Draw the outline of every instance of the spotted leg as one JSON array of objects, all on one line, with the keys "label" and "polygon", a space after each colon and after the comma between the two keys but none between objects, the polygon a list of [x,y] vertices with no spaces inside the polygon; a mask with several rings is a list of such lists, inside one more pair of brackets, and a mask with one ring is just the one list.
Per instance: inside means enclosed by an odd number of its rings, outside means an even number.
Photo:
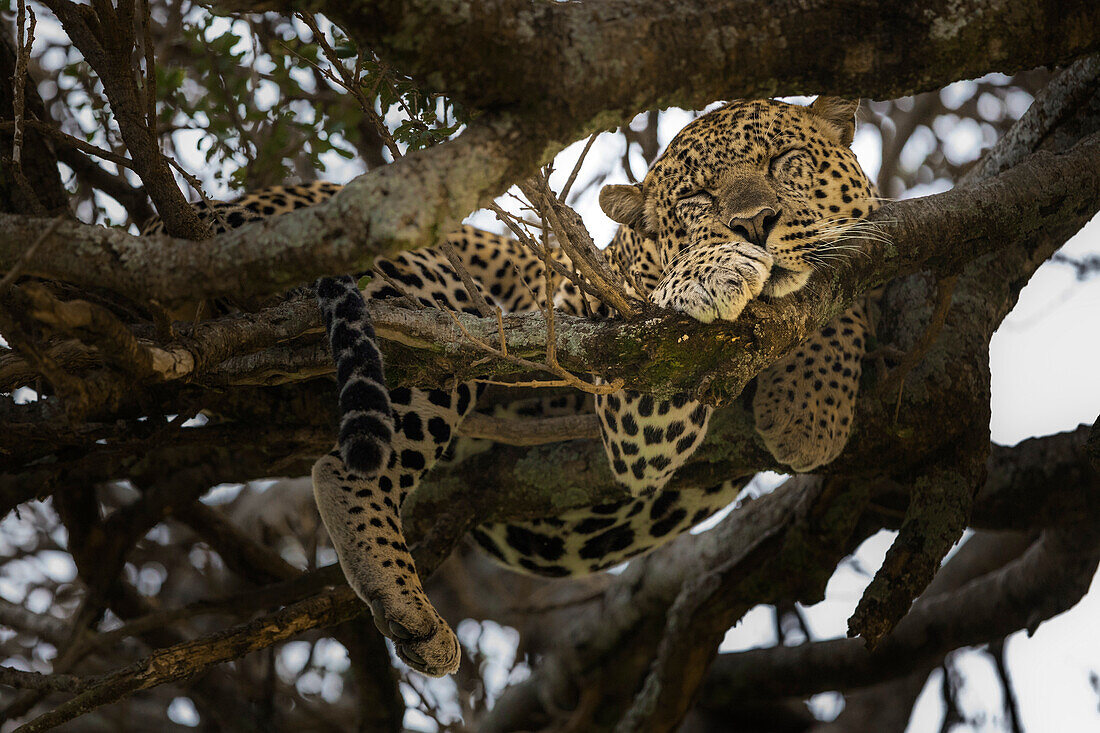
[{"label": "spotted leg", "polygon": [[[697,449],[706,433],[712,409],[681,394],[670,400],[661,400],[634,392],[621,391],[596,398],[597,414],[601,423],[603,443],[616,478],[627,486],[635,496],[662,489],[671,476]],[[677,255],[665,272],[652,298],[657,305],[682,311],[703,322],[709,322],[717,318],[734,320],[750,299],[759,295],[772,268],[772,256],[763,248],[743,242],[725,242],[719,232],[700,232],[705,243]]]},{"label": "spotted leg", "polygon": [[314,493],[319,511],[335,547],[344,573],[356,593],[370,606],[378,631],[393,640],[400,658],[415,669],[432,676],[443,676],[458,669],[461,651],[454,633],[433,607],[424,592],[402,530],[400,509],[408,495],[415,490],[423,474],[435,464],[450,442],[458,425],[472,411],[476,398],[475,384],[463,382],[450,391],[399,388],[390,391],[395,427],[392,453],[386,467],[375,477],[367,480],[348,471],[336,450],[318,460],[313,469]]},{"label": "spotted leg", "polygon": [[844,448],[849,437],[861,373],[868,323],[864,307],[857,304],[804,342],[793,352],[759,375],[754,402],[756,429],[775,458],[799,472],[808,472],[835,459]]},{"label": "spotted leg", "polygon": [[604,448],[616,479],[627,487],[634,496],[648,495],[663,488],[676,470],[682,466],[703,441],[713,408],[689,399],[684,393],[669,400],[663,400],[633,391],[622,390],[608,395],[597,395],[595,401]]}]

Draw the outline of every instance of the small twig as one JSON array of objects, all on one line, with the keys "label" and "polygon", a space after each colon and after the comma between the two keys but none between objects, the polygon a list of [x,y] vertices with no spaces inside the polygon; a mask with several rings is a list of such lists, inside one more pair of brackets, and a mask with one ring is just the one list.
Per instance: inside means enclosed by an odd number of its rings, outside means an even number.
[{"label": "small twig", "polygon": [[563,204],[554,196],[544,176],[535,176],[520,184],[520,188],[532,203],[546,219],[557,236],[563,250],[569,257],[572,264],[598,291],[600,300],[629,318],[636,314],[636,309],[630,302],[621,284],[611,271],[599,250],[595,246],[590,236],[576,212]]},{"label": "small twig", "polygon": [[[88,142],[64,132],[53,125],[37,120],[26,120],[23,124],[27,128],[46,135],[63,144],[112,163],[122,168],[133,170],[134,166],[132,161],[111,151],[100,148]],[[15,122],[0,122],[0,130],[15,129]]]},{"label": "small twig", "polygon": [[399,293],[400,299],[404,300],[407,307],[416,310],[422,310],[427,307],[416,298],[406,291],[404,286],[394,278],[385,272],[381,267],[375,266],[372,271],[386,281],[387,284]]},{"label": "small twig", "polygon": [[[24,0],[18,0],[17,27],[17,57],[13,83],[13,123],[12,174],[19,188],[35,213],[40,215],[45,213],[45,209],[23,172],[21,164],[21,156],[23,141],[25,102],[25,84],[36,23],[36,17],[33,10],[27,8]],[[29,27],[25,27],[27,13],[29,13]]]},{"label": "small twig", "polygon": [[29,28],[25,28],[28,11],[25,0],[18,0],[17,25],[17,43],[18,53],[14,78],[13,116],[14,124],[12,163],[15,169],[21,170],[21,153],[23,138],[23,129],[25,102],[25,83],[31,48],[33,44],[34,33],[36,18],[33,9],[29,11],[30,21]]},{"label": "small twig", "polygon": [[[505,211],[495,203],[490,203],[487,207],[497,215],[498,219],[508,227],[521,243],[537,256],[541,256],[539,245],[523,227],[540,225],[525,221]],[[589,294],[598,300],[601,298],[601,293],[584,279],[576,275],[576,271],[551,258],[550,263],[556,273],[569,280],[582,291]],[[520,282],[525,282],[522,277]]]},{"label": "small twig", "polygon": [[[206,194],[203,189],[201,182],[194,176],[188,172],[173,158],[169,156],[164,156],[168,163],[173,167],[183,176],[188,183],[198,194],[215,220],[223,227],[227,230],[232,228],[219,211],[215,208],[214,203]],[[207,234],[209,235],[210,227],[207,223]]]},{"label": "small twig", "polygon": [[505,335],[503,320],[503,311],[499,306],[495,306],[495,313],[497,320],[501,352],[506,356],[508,355],[506,333]]},{"label": "small twig", "polygon": [[456,271],[481,316],[486,317],[493,315],[493,311],[486,301],[480,289],[474,281],[472,276],[464,265],[454,247],[450,241],[445,240],[441,242],[440,247],[451,265]]},{"label": "small twig", "polygon": [[581,167],[586,157],[600,133],[596,132],[590,136],[585,145],[561,191],[558,195],[558,201],[564,204],[571,188],[575,181]]},{"label": "small twig", "polygon": [[[310,30],[316,43],[320,46],[326,57],[342,78],[338,80],[334,75],[307,59],[303,59],[336,85],[343,88],[354,96],[363,112],[395,160],[403,157],[400,149],[382,118],[374,108],[373,99],[376,93],[372,93],[371,100],[364,94],[357,73],[355,78],[351,78],[346,67],[340,62],[339,58],[320,29],[313,14],[302,12],[297,15]],[[360,66],[357,59],[357,71]]]},{"label": "small twig", "polygon": [[508,386],[552,387],[569,386],[595,394],[608,394],[620,390],[624,383],[621,378],[617,378],[610,384],[593,384],[582,380],[558,365],[542,364],[507,354],[471,334],[452,310],[444,310],[468,339],[478,347],[498,358],[534,371],[546,371],[557,375],[563,379],[558,380],[523,383],[507,383],[488,380],[478,380],[490,384],[499,384]]}]

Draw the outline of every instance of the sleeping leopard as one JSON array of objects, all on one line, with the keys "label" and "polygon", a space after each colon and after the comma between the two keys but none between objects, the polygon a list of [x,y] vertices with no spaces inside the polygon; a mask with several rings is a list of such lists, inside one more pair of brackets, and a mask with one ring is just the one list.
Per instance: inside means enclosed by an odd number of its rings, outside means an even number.
[{"label": "sleeping leopard", "polygon": [[[767,100],[735,100],[692,121],[672,141],[639,185],[606,185],[599,195],[603,211],[621,226],[603,254],[629,294],[642,289],[656,305],[681,311],[701,321],[734,320],[753,297],[780,298],[805,286],[814,271],[835,255],[844,231],[875,208],[874,189],[851,152],[857,102],[823,96],[808,107]],[[393,641],[399,658],[426,675],[440,676],[456,671],[461,657],[457,638],[426,597],[402,532],[400,511],[404,501],[454,441],[458,427],[474,410],[483,385],[473,381],[437,389],[387,388],[365,301],[411,298],[425,306],[478,314],[469,292],[441,248],[427,248],[375,261],[375,276],[362,287],[352,276],[321,279],[316,289],[336,363],[342,424],[337,449],[319,459],[313,469],[314,496],[349,583],[370,607],[378,630]],[[514,569],[552,577],[601,571],[663,544],[731,503],[748,479],[734,476],[720,485],[682,491],[662,489],[704,440],[713,408],[680,393],[668,400],[624,390],[582,401],[597,414],[608,461],[625,490],[621,500],[530,522],[482,524],[471,532],[475,541],[499,562]],[[800,473],[833,461],[849,437],[869,324],[861,304],[854,306],[759,376],[753,403],[757,431],[776,458]],[[548,290],[541,259],[515,240],[466,227],[446,237],[487,303],[511,314],[539,310],[548,298],[558,310],[575,316],[609,311],[566,279],[551,277]],[[320,202],[338,193],[336,184],[320,182],[299,186],[274,187],[230,203],[196,206],[215,232]],[[145,233],[163,229],[154,221]]]}]

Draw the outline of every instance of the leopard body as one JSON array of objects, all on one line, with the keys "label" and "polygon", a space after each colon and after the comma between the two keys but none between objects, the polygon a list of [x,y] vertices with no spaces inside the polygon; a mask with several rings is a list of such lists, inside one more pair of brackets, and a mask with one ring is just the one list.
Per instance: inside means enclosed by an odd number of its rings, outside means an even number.
[{"label": "leopard body", "polygon": [[[600,205],[621,226],[604,255],[629,292],[644,291],[656,305],[682,311],[701,321],[736,319],[748,301],[758,297],[779,298],[803,287],[814,270],[836,255],[845,232],[875,207],[874,191],[849,148],[854,130],[855,103],[824,97],[808,108],[769,100],[735,101],[697,118],[675,137],[640,185],[604,187]],[[371,607],[378,630],[392,639],[401,659],[427,674],[442,675],[458,668],[459,642],[425,595],[401,530],[400,506],[453,442],[460,424],[475,408],[482,387],[473,381],[430,390],[396,386],[378,394],[381,371],[355,371],[373,356],[364,339],[362,301],[393,300],[477,314],[473,299],[441,247],[376,260],[374,277],[356,294],[351,277],[322,282],[319,291],[340,374],[344,417],[340,447],[319,460],[313,470],[315,497],[349,582]],[[495,559],[518,570],[554,577],[602,570],[661,545],[731,503],[749,477],[688,490],[665,490],[665,484],[703,442],[713,409],[683,393],[667,400],[624,390],[583,401],[598,415],[609,464],[625,490],[621,500],[538,520],[480,525],[471,534]],[[809,471],[836,458],[849,436],[868,325],[862,306],[856,305],[759,376],[753,403],[757,430],[772,453],[795,471]],[[565,279],[552,276],[548,294],[542,260],[515,240],[465,226],[446,238],[487,303],[509,314],[540,310],[549,296],[558,311],[579,315],[608,311]],[[198,207],[216,230],[322,202],[339,191],[336,185],[321,182],[256,192],[231,203]],[[376,437],[356,465],[346,446],[364,425]]]}]

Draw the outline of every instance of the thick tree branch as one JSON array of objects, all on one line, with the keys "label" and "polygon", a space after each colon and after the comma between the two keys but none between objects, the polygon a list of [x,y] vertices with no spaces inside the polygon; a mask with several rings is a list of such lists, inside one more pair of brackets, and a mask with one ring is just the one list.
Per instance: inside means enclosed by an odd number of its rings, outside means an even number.
[{"label": "thick tree branch", "polygon": [[[1038,153],[988,182],[931,197],[889,204],[873,217],[890,243],[863,239],[860,252],[816,280],[813,294],[800,294],[770,303],[752,302],[738,322],[706,325],[668,314],[627,321],[596,322],[563,316],[559,319],[558,358],[566,369],[596,371],[624,379],[628,388],[660,394],[707,385],[700,397],[713,400],[738,394],[753,376],[830,319],[867,287],[930,266],[951,273],[989,251],[1038,242],[1044,227],[1077,228],[1094,214],[1100,201],[1100,135],[1092,135],[1064,154]],[[269,235],[292,217],[314,217],[319,237],[332,213],[325,204],[200,243],[177,240],[145,240],[99,228],[63,222],[26,265],[29,273],[109,286],[134,298],[133,288],[158,297],[181,296],[186,286],[210,296],[235,289],[223,279],[229,277],[246,293],[249,284],[238,279],[252,268],[270,264]],[[465,339],[448,314],[375,305],[372,310],[380,337],[412,349],[387,350],[392,371],[405,383],[437,383],[442,376],[499,376],[517,371],[517,366],[501,362],[463,369],[483,355],[475,344]],[[225,348],[240,338],[239,330],[274,320],[247,340],[246,349],[274,337],[288,338],[318,330],[319,322],[308,304],[282,306],[263,317],[246,316],[230,330],[216,323],[200,328],[204,335],[192,354],[185,344],[165,345],[156,352],[159,378],[201,379],[194,367],[230,357]],[[541,353],[545,343],[545,324],[539,313],[506,317],[505,331],[510,353],[523,356]],[[22,253],[20,244],[41,222],[0,214],[0,259],[13,264]],[[459,315],[470,334],[486,341],[497,338],[496,320]],[[325,262],[329,242],[321,253],[288,244],[282,252],[293,259],[315,255]],[[73,236],[90,238],[68,253]],[[380,173],[413,159],[411,155]]]},{"label": "thick tree branch", "polygon": [[[1100,10],[1088,0],[1031,0],[1009,3],[968,0],[944,4],[933,0],[891,5],[888,10],[874,0],[721,0],[688,0],[671,4],[658,0],[617,0],[595,3],[532,3],[521,0],[495,0],[473,4],[448,0],[385,0],[381,2],[339,2],[312,0],[309,6],[338,20],[356,39],[410,74],[476,108],[521,110],[559,140],[576,139],[575,127],[603,114],[626,119],[647,108],[671,106],[698,107],[698,100],[832,91],[853,96],[890,98],[939,87],[946,81],[1064,61],[1100,47]],[[295,0],[222,0],[234,9],[287,9],[301,5]]]}]

